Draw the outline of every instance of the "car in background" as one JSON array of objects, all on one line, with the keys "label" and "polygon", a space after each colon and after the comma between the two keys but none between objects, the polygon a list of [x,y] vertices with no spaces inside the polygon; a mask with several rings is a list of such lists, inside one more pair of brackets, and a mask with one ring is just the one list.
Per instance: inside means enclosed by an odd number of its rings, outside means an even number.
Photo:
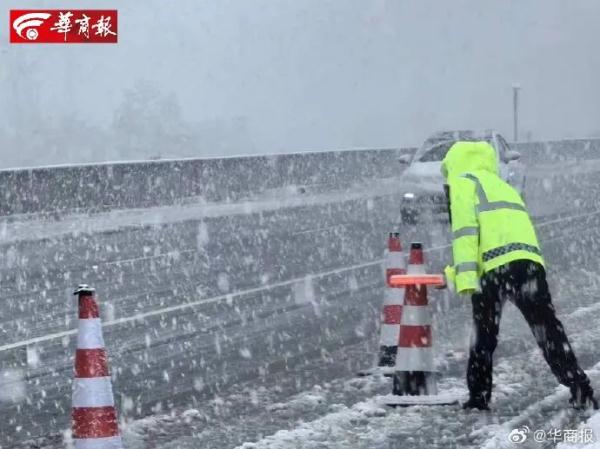
[{"label": "car in background", "polygon": [[444,181],[441,171],[441,162],[452,145],[458,141],[485,141],[489,143],[495,148],[501,177],[519,191],[523,195],[525,184],[525,167],[520,161],[521,154],[517,151],[512,150],[504,138],[497,132],[490,130],[484,132],[466,131],[448,131],[436,133],[426,140],[422,146],[413,154],[406,154],[399,157],[399,162],[407,166],[402,175],[402,182],[405,187],[401,199],[400,215],[402,223],[414,225],[427,219],[444,222],[448,221],[447,199],[444,190]]}]

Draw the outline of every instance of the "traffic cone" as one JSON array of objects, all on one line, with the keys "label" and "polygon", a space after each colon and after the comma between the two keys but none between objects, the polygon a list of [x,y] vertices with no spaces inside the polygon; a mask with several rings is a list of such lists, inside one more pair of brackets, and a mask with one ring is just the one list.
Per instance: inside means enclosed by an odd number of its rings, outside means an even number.
[{"label": "traffic cone", "polygon": [[[400,327],[398,349],[395,368],[393,394],[404,395],[438,394],[434,373],[431,326],[432,319],[427,297],[427,288],[423,285],[410,285],[405,288],[404,308]],[[425,274],[424,256],[421,243],[411,243],[407,274]]]},{"label": "traffic cone", "polygon": [[[384,401],[389,405],[402,405],[423,404],[440,405],[457,403],[458,399],[451,395],[438,395],[436,377],[434,369],[432,333],[432,315],[427,296],[427,287],[423,285],[408,285],[405,289],[405,294],[400,326],[398,349],[396,357],[395,372],[393,376],[393,394]],[[411,243],[407,275],[426,275],[424,260],[423,247],[421,243]]]},{"label": "traffic cone", "polygon": [[386,286],[384,296],[384,300],[381,314],[380,335],[380,342],[377,363],[377,367],[364,371],[359,372],[359,375],[368,375],[376,373],[381,373],[385,375],[392,375],[395,369],[397,348],[399,339],[400,327],[400,323],[404,298],[404,288],[391,287],[390,282],[391,275],[406,274],[406,266],[399,232],[389,233],[388,244],[388,250],[386,254],[384,266],[385,270]]},{"label": "traffic cone", "polygon": [[73,386],[72,407],[72,436],[74,440],[76,449],[122,449],[122,441],[119,433],[117,415],[114,400],[106,350],[103,338],[98,304],[95,299],[95,290],[86,285],[80,285],[74,293],[79,299],[79,322],[77,346],[75,358],[75,377]]},{"label": "traffic cone", "polygon": [[402,274],[406,274],[406,266],[399,233],[390,233],[388,241],[388,251],[386,259],[386,286],[383,307],[381,317],[380,340],[378,363],[378,367],[389,367],[393,368],[395,366],[400,330],[400,326],[404,296],[404,288],[396,288],[390,286],[390,279],[392,275]]}]

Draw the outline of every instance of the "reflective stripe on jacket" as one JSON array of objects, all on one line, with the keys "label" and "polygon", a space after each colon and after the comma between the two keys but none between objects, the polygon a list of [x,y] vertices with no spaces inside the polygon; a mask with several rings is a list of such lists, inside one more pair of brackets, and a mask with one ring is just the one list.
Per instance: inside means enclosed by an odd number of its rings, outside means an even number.
[{"label": "reflective stripe on jacket", "polygon": [[514,260],[527,259],[544,264],[534,228],[524,203],[518,192],[498,176],[496,151],[486,142],[457,142],[452,146],[443,162],[442,169],[449,185],[450,211],[452,219],[452,245],[454,261],[456,290],[460,293],[478,290],[481,274]]}]

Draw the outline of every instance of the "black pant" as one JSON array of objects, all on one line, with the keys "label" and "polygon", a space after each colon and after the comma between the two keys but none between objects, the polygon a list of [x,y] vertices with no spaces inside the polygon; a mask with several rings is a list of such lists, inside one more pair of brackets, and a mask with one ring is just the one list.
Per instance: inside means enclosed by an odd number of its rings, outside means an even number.
[{"label": "black pant", "polygon": [[483,291],[472,296],[474,328],[475,333],[471,347],[467,373],[467,382],[471,397],[477,398],[489,403],[491,397],[492,381],[493,352],[496,346],[502,307],[508,297],[519,309],[528,323],[551,370],[560,383],[571,388],[578,387],[589,387],[589,379],[579,366],[561,323],[556,317],[543,266],[535,262],[527,260],[517,260],[502,266],[483,275],[481,282]]}]

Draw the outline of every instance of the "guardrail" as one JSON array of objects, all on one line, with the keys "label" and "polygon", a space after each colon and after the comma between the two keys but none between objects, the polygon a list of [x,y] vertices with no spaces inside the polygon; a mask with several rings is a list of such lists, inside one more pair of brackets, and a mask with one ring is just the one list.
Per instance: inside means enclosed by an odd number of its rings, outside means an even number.
[{"label": "guardrail", "polygon": [[524,163],[542,163],[572,161],[580,161],[594,159],[600,159],[600,138],[593,138],[589,139],[575,139],[541,142],[528,142],[514,143],[511,145],[522,153]]},{"label": "guardrail", "polygon": [[[32,168],[28,169],[0,170],[0,216],[43,213],[52,214],[74,211],[96,211],[129,208],[141,208],[182,203],[195,200],[210,202],[235,201],[262,191],[292,186],[326,189],[335,186],[339,187],[366,179],[392,177],[398,174],[397,156],[415,150],[415,148],[397,149],[340,151],[264,156],[235,157],[220,159],[193,159],[131,162]],[[526,163],[600,158],[600,139],[581,139],[550,142],[519,143],[514,145],[522,152]]]},{"label": "guardrail", "polygon": [[47,167],[0,171],[0,216],[19,214],[58,213],[76,210],[92,211],[129,208],[141,208],[182,203],[193,199],[209,202],[236,201],[256,193],[291,186],[327,189],[332,185],[341,186],[366,179],[396,176],[398,165],[396,157],[412,149],[398,150],[363,150],[215,159],[192,159]]}]

